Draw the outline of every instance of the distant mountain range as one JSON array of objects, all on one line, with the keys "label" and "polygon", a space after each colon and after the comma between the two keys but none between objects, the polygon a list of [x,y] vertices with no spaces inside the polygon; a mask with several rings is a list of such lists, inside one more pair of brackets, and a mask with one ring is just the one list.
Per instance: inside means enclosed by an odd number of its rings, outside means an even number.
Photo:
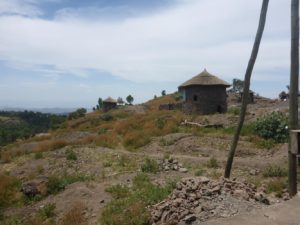
[{"label": "distant mountain range", "polygon": [[[26,111],[24,110],[31,111],[45,113],[58,114],[62,115],[63,114],[68,114],[77,110],[79,108],[61,108],[57,107],[53,108],[27,108],[9,107],[0,107],[0,110],[3,111]],[[93,110],[91,109],[87,109],[88,112],[90,112]]]}]

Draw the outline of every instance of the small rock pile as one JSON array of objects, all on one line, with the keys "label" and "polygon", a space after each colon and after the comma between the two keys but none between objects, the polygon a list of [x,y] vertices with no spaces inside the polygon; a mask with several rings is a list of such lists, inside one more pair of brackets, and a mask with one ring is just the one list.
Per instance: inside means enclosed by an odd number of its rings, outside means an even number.
[{"label": "small rock pile", "polygon": [[248,211],[254,208],[261,207],[260,203],[269,204],[269,200],[263,192],[258,192],[255,186],[244,182],[240,182],[223,178],[217,181],[204,177],[193,177],[191,178],[184,178],[176,184],[176,188],[170,196],[165,200],[151,207],[150,209],[152,221],[152,225],[172,224],[190,224],[196,220],[199,221],[205,221],[212,218],[225,217],[229,217],[243,211]]},{"label": "small rock pile", "polygon": [[171,158],[167,158],[169,159],[164,159],[160,161],[159,166],[160,164],[160,170],[163,171],[168,171],[172,170],[177,171],[184,173],[188,172],[188,169],[182,166],[184,165],[180,163],[179,164],[178,160]]}]

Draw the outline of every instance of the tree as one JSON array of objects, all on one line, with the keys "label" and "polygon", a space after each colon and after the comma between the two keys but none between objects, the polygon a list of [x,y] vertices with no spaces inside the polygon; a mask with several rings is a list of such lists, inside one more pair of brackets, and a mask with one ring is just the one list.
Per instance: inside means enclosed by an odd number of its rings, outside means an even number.
[{"label": "tree", "polygon": [[98,104],[99,108],[98,106],[97,109],[101,109],[103,106],[103,101],[101,97],[98,99]]},{"label": "tree", "polygon": [[244,81],[243,81],[239,79],[236,78],[234,79],[233,80],[232,90],[237,93],[239,93],[243,92]]},{"label": "tree", "polygon": [[[289,126],[290,130],[294,130],[298,129],[298,107],[299,75],[299,0],[291,0],[291,53],[290,74],[289,97],[290,98],[289,105]],[[291,145],[289,145],[288,158],[289,165],[288,180],[289,185],[288,186],[290,196],[294,196],[297,192],[297,154],[292,154],[291,149]]]},{"label": "tree", "polygon": [[97,108],[93,107],[93,111],[96,111],[96,109]]},{"label": "tree", "polygon": [[162,90],[161,95],[164,96],[166,95],[166,91],[164,90]]},{"label": "tree", "polygon": [[267,12],[268,8],[269,0],[263,0],[261,11],[260,15],[259,24],[251,54],[246,71],[244,79],[243,91],[242,102],[239,119],[238,125],[235,131],[230,150],[229,152],[227,161],[224,176],[225,178],[229,178],[231,173],[231,170],[235,153],[237,145],[246,114],[248,100],[250,85],[251,76],[259,50],[260,44],[264,29],[265,25]]},{"label": "tree", "polygon": [[279,99],[282,100],[284,100],[288,98],[288,94],[284,91],[282,91],[279,95]]},{"label": "tree", "polygon": [[157,97],[158,96],[154,95],[154,99],[157,99]]},{"label": "tree", "polygon": [[118,97],[117,102],[119,105],[123,105],[124,103],[123,99],[120,97]]},{"label": "tree", "polygon": [[130,95],[129,94],[126,98],[126,102],[127,101],[129,105],[132,105],[132,103],[134,100],[134,98]]}]

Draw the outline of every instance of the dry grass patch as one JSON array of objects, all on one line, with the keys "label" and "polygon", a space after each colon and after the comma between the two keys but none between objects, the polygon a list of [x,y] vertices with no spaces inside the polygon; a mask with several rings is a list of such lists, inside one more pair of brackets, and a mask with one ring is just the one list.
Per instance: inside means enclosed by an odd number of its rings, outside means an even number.
[{"label": "dry grass patch", "polygon": [[60,224],[61,225],[83,225],[87,224],[87,222],[84,216],[84,212],[86,208],[86,206],[82,203],[78,202],[73,205],[70,210],[65,213],[62,217]]}]

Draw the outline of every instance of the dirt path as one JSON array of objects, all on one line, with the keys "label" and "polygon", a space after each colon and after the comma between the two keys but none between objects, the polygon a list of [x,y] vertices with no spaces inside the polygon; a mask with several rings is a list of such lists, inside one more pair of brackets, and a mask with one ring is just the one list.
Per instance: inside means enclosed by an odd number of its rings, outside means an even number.
[{"label": "dirt path", "polygon": [[248,214],[241,214],[231,218],[221,219],[214,220],[202,223],[194,224],[197,225],[242,225],[240,224],[247,225],[270,225],[268,224],[277,225],[300,225],[300,193],[296,197],[289,201],[262,209],[258,210],[260,211],[255,210]]}]

